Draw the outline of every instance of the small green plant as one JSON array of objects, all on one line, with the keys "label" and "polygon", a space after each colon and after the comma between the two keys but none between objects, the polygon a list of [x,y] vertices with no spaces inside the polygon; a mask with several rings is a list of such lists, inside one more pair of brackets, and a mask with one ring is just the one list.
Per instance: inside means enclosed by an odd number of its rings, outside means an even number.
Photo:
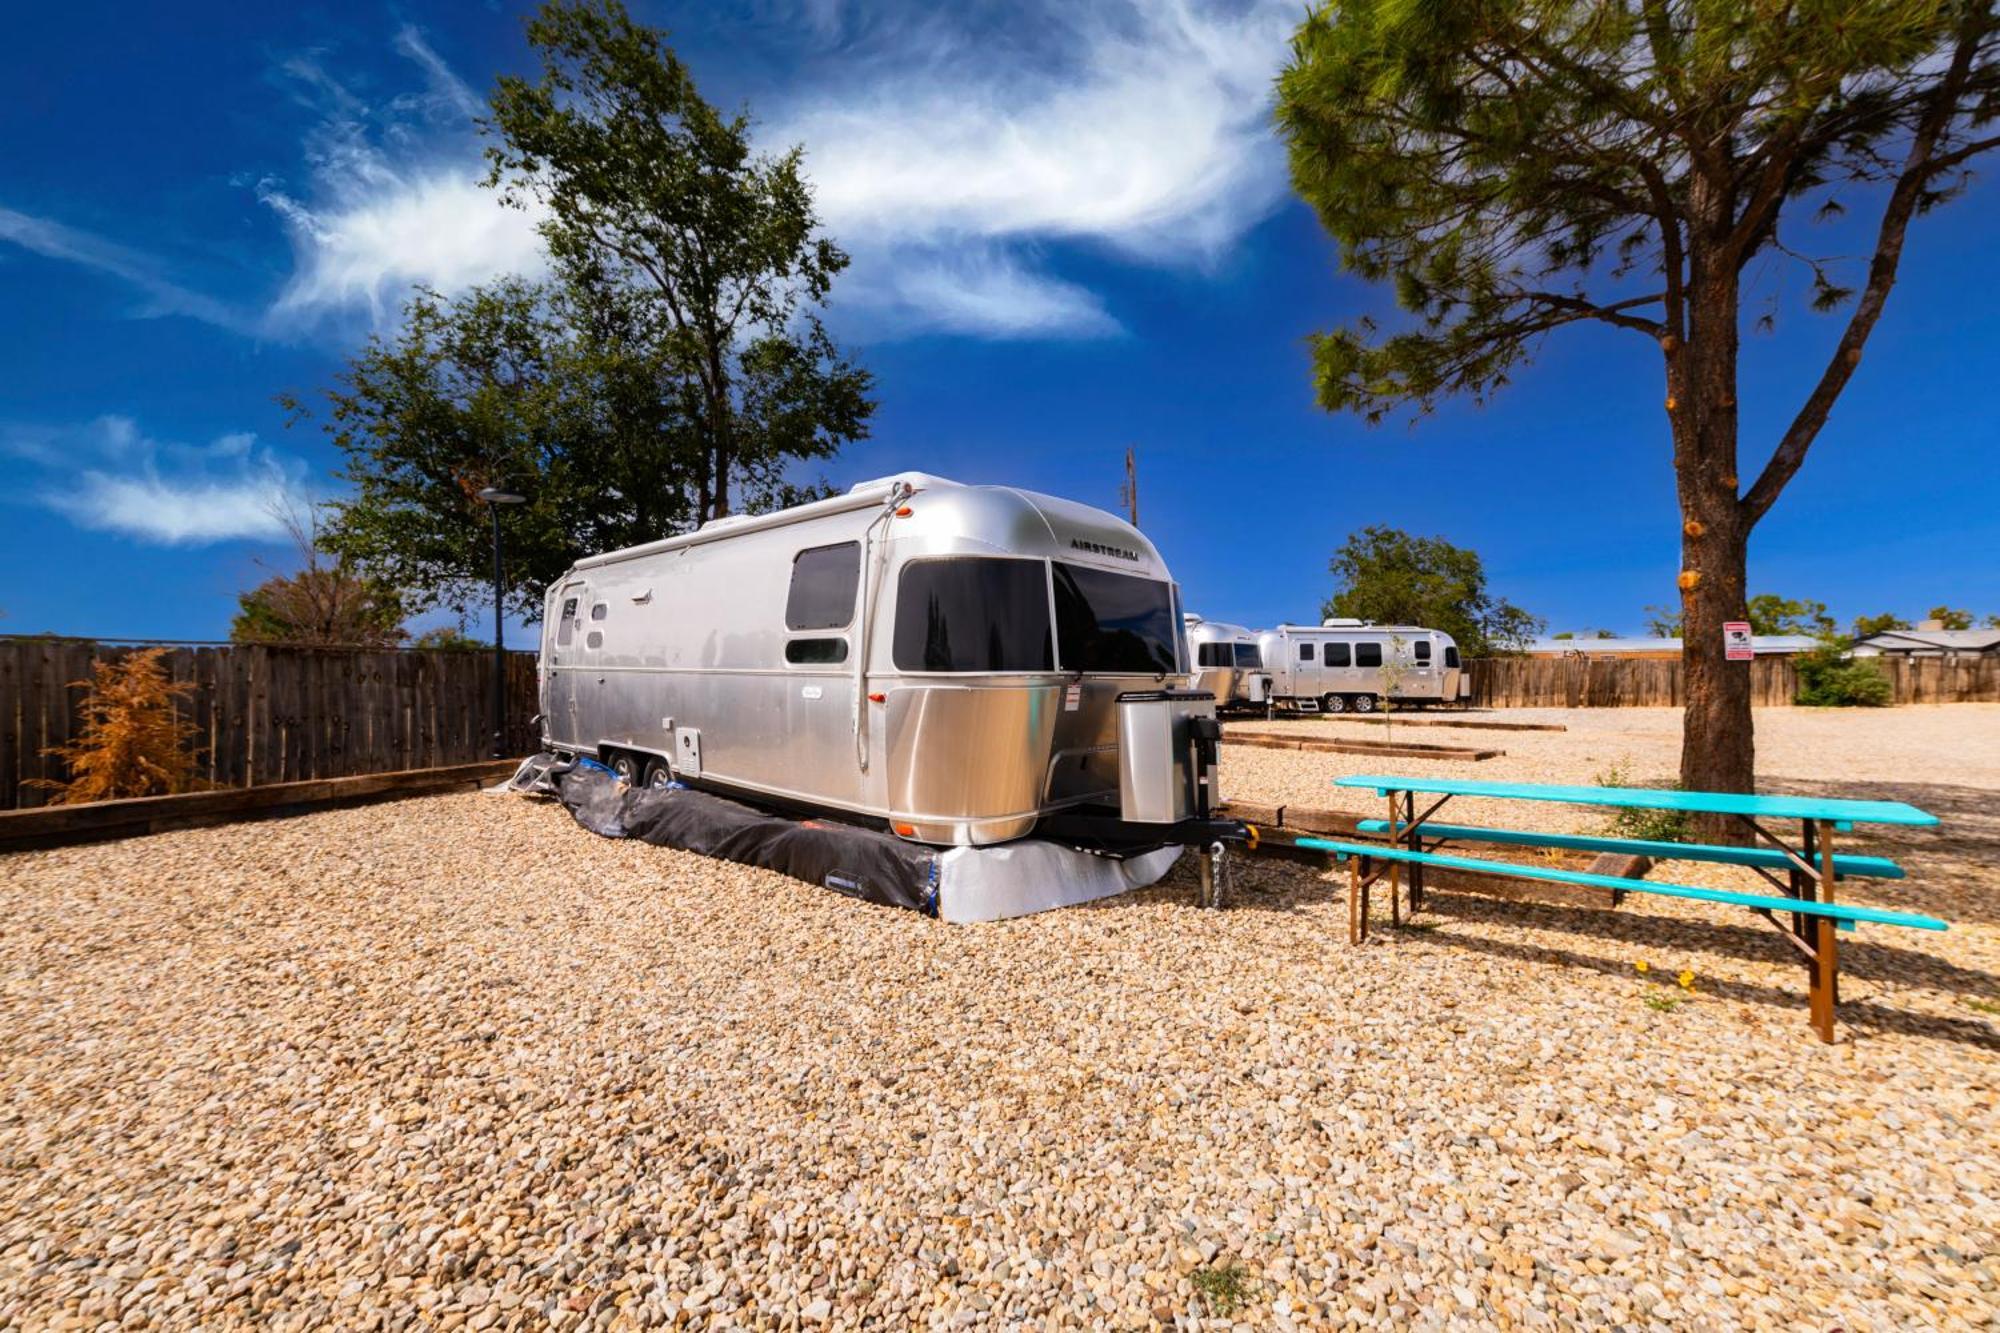
[{"label": "small green plant", "polygon": [[1973,997],[1966,998],[1966,1004],[1977,1012],[1992,1015],[2000,1015],[2000,1001],[1989,1000]]},{"label": "small green plant", "polygon": [[1648,1008],[1661,1013],[1671,1012],[1680,1006],[1683,1001],[1681,997],[1662,994],[1646,994],[1643,999]]},{"label": "small green plant", "polygon": [[[1637,840],[1667,842],[1686,842],[1690,840],[1692,828],[1690,814],[1682,811],[1638,809],[1618,809],[1608,819],[1605,831],[1612,836]],[[1595,776],[1595,785],[1609,787],[1624,787],[1632,785],[1626,765],[1622,761]],[[1683,790],[1683,785],[1677,778],[1668,787],[1673,790]]]},{"label": "small green plant", "polygon": [[1237,1263],[1230,1261],[1196,1268],[1189,1277],[1210,1317],[1229,1318],[1247,1306],[1252,1298],[1252,1286],[1248,1271]]},{"label": "small green plant", "polygon": [[1883,707],[1893,702],[1893,688],[1887,676],[1869,661],[1849,657],[1840,645],[1829,644],[1799,655],[1794,660],[1799,686],[1795,701],[1800,706],[1831,707]]}]

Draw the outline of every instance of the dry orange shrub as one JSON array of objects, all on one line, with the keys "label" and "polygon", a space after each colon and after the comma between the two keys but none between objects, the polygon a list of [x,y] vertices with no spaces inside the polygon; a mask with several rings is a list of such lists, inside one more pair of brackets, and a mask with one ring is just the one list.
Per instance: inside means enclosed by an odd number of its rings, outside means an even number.
[{"label": "dry orange shrub", "polygon": [[69,743],[45,749],[42,754],[63,759],[71,776],[65,781],[35,779],[26,785],[54,790],[54,805],[184,792],[199,785],[197,757],[190,745],[197,728],[177,714],[175,703],[193,689],[193,683],[169,681],[161,662],[165,648],[132,651],[119,659],[94,662],[92,680],[71,683],[88,689],[80,732]]}]

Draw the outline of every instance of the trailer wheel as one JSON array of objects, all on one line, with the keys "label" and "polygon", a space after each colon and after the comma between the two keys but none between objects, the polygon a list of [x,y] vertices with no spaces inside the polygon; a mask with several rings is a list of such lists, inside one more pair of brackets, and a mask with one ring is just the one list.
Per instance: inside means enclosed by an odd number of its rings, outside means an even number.
[{"label": "trailer wheel", "polygon": [[640,773],[640,765],[637,756],[625,751],[613,751],[609,765],[619,779],[628,785],[638,785]]},{"label": "trailer wheel", "polygon": [[1344,713],[1347,709],[1347,700],[1343,695],[1330,693],[1322,697],[1321,703],[1323,712],[1330,714],[1337,714]]},{"label": "trailer wheel", "polygon": [[1377,707],[1377,697],[1372,694],[1358,694],[1353,697],[1352,706],[1357,713],[1373,713]]},{"label": "trailer wheel", "polygon": [[650,789],[662,789],[668,787],[674,780],[670,766],[664,758],[653,758],[646,764],[644,785]]}]

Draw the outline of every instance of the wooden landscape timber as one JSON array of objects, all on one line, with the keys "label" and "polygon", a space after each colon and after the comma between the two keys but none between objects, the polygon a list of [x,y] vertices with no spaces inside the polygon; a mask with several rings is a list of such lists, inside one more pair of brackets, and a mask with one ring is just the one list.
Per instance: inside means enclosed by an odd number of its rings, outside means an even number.
[{"label": "wooden landscape timber", "polygon": [[1320,715],[1331,721],[1378,726],[1411,727],[1441,727],[1520,732],[1567,732],[1567,725],[1554,723],[1516,722],[1482,719],[1471,719],[1454,716],[1435,718],[1412,718],[1399,712],[1394,718],[1379,716],[1362,716],[1351,713],[1339,715]]},{"label": "wooden landscape timber", "polygon": [[335,806],[483,788],[513,774],[519,762],[508,758],[432,768],[148,797],[0,812],[0,853],[120,838],[253,819],[292,815]]},{"label": "wooden landscape timber", "polygon": [[[1300,837],[1331,837],[1362,842],[1387,842],[1380,835],[1357,832],[1359,816],[1344,812],[1298,806],[1229,801],[1218,812],[1221,817],[1241,820],[1257,827],[1258,838],[1249,853],[1324,867],[1327,863],[1327,853],[1295,845]],[[1618,907],[1625,895],[1620,891],[1518,879],[1470,871],[1430,869],[1425,882],[1428,892],[1467,893],[1503,899],[1573,906]],[[1594,855],[1571,855],[1563,864],[1607,877],[1642,879],[1655,863],[1646,857],[1607,853]]]},{"label": "wooden landscape timber", "polygon": [[1225,731],[1222,743],[1282,750],[1373,755],[1383,757],[1443,759],[1461,761],[1480,761],[1505,755],[1503,750],[1454,746],[1423,742],[1379,741],[1350,738],[1315,737],[1245,731]]}]

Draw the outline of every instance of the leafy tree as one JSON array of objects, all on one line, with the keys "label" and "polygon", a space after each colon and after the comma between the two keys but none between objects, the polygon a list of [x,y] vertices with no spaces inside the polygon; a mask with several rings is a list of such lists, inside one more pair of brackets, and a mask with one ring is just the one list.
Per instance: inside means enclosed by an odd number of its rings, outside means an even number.
[{"label": "leafy tree", "polygon": [[509,608],[531,620],[539,617],[542,591],[580,556],[671,536],[695,523],[698,444],[682,410],[686,386],[658,363],[649,312],[584,272],[556,285],[506,279],[450,299],[421,288],[408,301],[399,331],[371,337],[327,391],[326,432],[346,460],[339,475],[355,488],[334,510],[325,545],[368,575],[403,589],[410,612],[446,607],[462,616],[491,597],[491,515],[476,493],[488,485],[510,486],[528,500],[501,510]]},{"label": "leafy tree", "polygon": [[1467,657],[1517,650],[1545,627],[1547,622],[1487,593],[1484,565],[1477,553],[1437,538],[1415,537],[1387,526],[1372,526],[1351,535],[1329,563],[1339,587],[1323,607],[1323,616],[1359,618],[1373,623],[1421,625],[1451,634]]},{"label": "leafy tree", "polygon": [[1798,656],[1794,661],[1799,683],[1795,702],[1802,706],[1886,706],[1893,702],[1893,687],[1888,677],[1870,660],[1849,657],[1841,645],[1828,644]]},{"label": "leafy tree", "polygon": [[239,596],[239,611],[231,623],[230,638],[235,643],[274,643],[390,647],[404,639],[402,598],[393,584],[358,575],[347,561],[329,554],[319,508],[287,509],[279,514],[296,546],[302,567],[290,575],[274,574]]},{"label": "leafy tree", "polygon": [[1930,609],[1926,618],[1939,622],[1940,627],[1945,630],[1966,630],[1973,627],[1974,617],[1970,611],[1940,605]]},{"label": "leafy tree", "polygon": [[1650,605],[1645,608],[1648,633],[1655,638],[1678,638],[1681,632],[1682,614],[1679,608],[1662,605]]},{"label": "leafy tree", "polygon": [[[1895,282],[1910,220],[1956,194],[1975,156],[2000,143],[1987,129],[2000,96],[1995,14],[1989,0],[1836,0],[1804,7],[1686,0],[1482,0],[1414,6],[1399,0],[1321,0],[1301,26],[1279,88],[1279,114],[1296,186],[1340,244],[1346,266],[1367,278],[1391,280],[1410,325],[1389,333],[1367,318],[1313,340],[1313,375],[1320,403],[1376,420],[1403,407],[1422,413],[1450,394],[1487,399],[1553,330],[1589,320],[1652,340],[1660,352],[1680,511],[1687,695],[1681,777],[1689,788],[1749,789],[1755,770],[1748,672],[1726,663],[1721,624],[1744,616],[1748,537],[1794,475],[1858,365]],[[1815,309],[1852,305],[1826,364],[1776,439],[1754,441],[1767,459],[1744,486],[1739,451],[1738,351],[1746,288],[1756,260],[1798,260],[1810,276]],[[1834,261],[1800,250],[1801,212],[1827,216],[1862,194],[1880,204],[1864,277],[1850,289]]]},{"label": "leafy tree", "polygon": [[1827,613],[1825,605],[1821,602],[1786,599],[1773,594],[1760,594],[1748,599],[1745,615],[1754,635],[1783,635],[1790,634],[1815,635],[1824,638],[1838,635],[1838,623]]},{"label": "leafy tree", "polygon": [[1551,636],[1553,640],[1562,641],[1574,640],[1577,636],[1574,632],[1565,631],[1557,633]]},{"label": "leafy tree", "polygon": [[541,230],[559,267],[595,275],[639,304],[657,333],[650,343],[678,390],[683,425],[694,442],[695,515],[701,519],[731,512],[733,488],[755,504],[783,497],[785,469],[794,460],[830,456],[840,444],[866,435],[871,376],[841,356],[817,316],[848,256],[819,233],[800,147],[773,158],[752,153],[747,116],[724,117],[699,95],[689,71],[656,31],[633,22],[618,0],[550,0],[528,24],[527,33],[543,64],[539,81],[502,76],[492,99],[489,183],[513,205],[546,207]]},{"label": "leafy tree", "polygon": [[411,648],[432,651],[491,651],[492,643],[473,636],[456,626],[443,626],[424,631],[412,640]]},{"label": "leafy tree", "polygon": [[1855,617],[1852,628],[1852,637],[1857,640],[1864,639],[1893,630],[1907,630],[1912,627],[1909,622],[1891,613],[1883,613],[1878,615]]},{"label": "leafy tree", "polygon": [[178,713],[177,703],[195,689],[193,681],[170,681],[163,662],[166,648],[151,648],[93,662],[91,680],[71,683],[87,689],[79,731],[71,742],[42,750],[44,755],[62,759],[70,773],[68,780],[32,779],[23,785],[52,790],[51,804],[67,804],[177,793],[199,785],[199,764],[193,749],[197,727]]}]

